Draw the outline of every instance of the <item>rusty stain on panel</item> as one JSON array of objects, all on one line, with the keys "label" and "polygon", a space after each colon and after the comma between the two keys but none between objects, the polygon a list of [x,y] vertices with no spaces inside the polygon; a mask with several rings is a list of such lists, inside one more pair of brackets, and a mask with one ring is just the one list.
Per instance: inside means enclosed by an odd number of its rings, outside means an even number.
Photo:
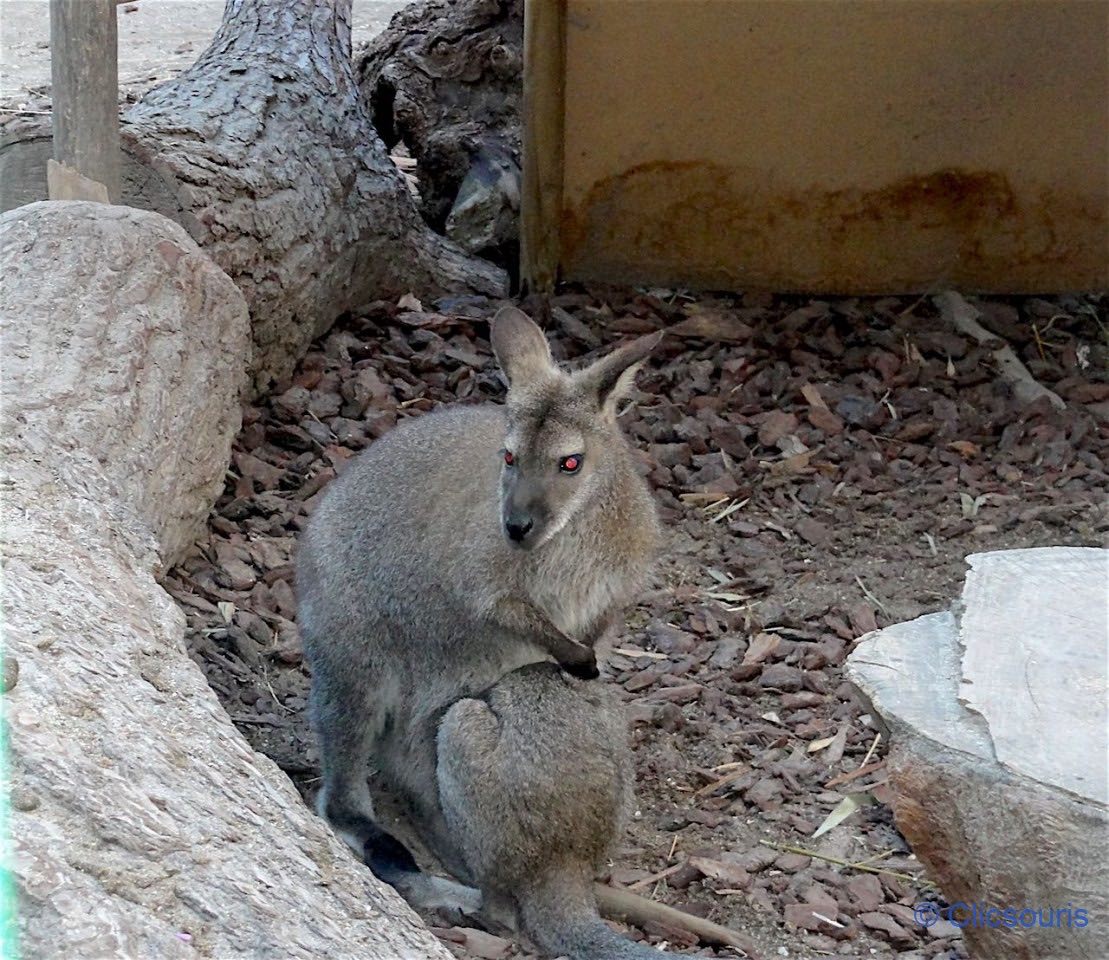
[{"label": "rusty stain on panel", "polygon": [[776,193],[767,176],[705,162],[650,161],[595,183],[580,205],[564,210],[561,225],[563,261],[570,275],[584,279],[689,285],[694,287],[789,289],[881,294],[926,286],[975,288],[983,275],[1008,275],[1012,291],[1034,292],[1057,289],[1060,264],[1077,287],[1096,288],[1106,283],[1106,197],[1063,196],[1046,186],[1017,195],[1003,172],[952,167],[897,179],[873,190],[812,188],[800,192]]}]

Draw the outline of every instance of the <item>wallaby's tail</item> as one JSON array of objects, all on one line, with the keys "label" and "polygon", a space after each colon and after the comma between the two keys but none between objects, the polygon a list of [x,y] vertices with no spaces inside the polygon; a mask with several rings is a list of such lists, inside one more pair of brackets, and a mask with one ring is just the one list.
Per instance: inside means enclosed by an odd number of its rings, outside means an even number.
[{"label": "wallaby's tail", "polygon": [[622,937],[609,928],[600,917],[592,891],[592,878],[557,876],[544,879],[516,893],[522,927],[541,949],[553,956],[565,956],[573,960],[660,960],[664,955],[657,950]]}]

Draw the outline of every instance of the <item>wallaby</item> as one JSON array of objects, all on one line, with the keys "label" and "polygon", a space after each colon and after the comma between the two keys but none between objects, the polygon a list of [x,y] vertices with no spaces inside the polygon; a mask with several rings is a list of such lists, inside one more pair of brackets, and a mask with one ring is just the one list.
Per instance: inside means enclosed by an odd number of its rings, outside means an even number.
[{"label": "wallaby", "polygon": [[[458,853],[461,806],[451,827],[442,805],[437,737],[448,737],[442,758],[472,756],[458,746],[469,725],[443,719],[478,694],[491,696],[501,678],[550,657],[578,678],[597,676],[593,645],[616,622],[647,576],[660,535],[653,501],[617,423],[617,405],[633,386],[636,369],[662,335],[640,338],[572,374],[555,365],[542,330],[519,310],[506,306],[492,320],[491,345],[509,384],[506,405],[451,406],[400,425],[368,449],[332,484],[307,526],[297,553],[298,623],[313,676],[310,710],[319,741],[323,778],[318,810],[375,871],[416,905],[447,903],[472,911],[479,901],[473,890],[419,872],[410,851],[376,824],[366,778],[370,761],[382,772],[389,788],[406,802],[423,839],[455,875],[472,882],[493,875]],[[552,760],[565,781],[587,762],[585,741],[562,735],[574,719],[536,704],[535,715],[548,717],[562,753],[536,754],[529,774],[544,781],[538,767]],[[521,715],[512,740],[521,756],[538,728]],[[579,807],[565,811],[560,843],[569,843],[577,819],[592,815]],[[596,787],[583,785],[583,798],[596,797]],[[570,857],[580,871],[590,858]]]},{"label": "wallaby", "polygon": [[513,671],[479,697],[461,699],[448,709],[440,725],[437,741],[437,782],[440,805],[453,849],[433,851],[482,891],[485,914],[516,921],[544,951],[576,960],[660,960],[659,952],[617,935],[599,918],[593,892],[593,879],[619,836],[631,799],[632,768],[624,714],[602,684],[571,679],[553,663],[535,663]]}]

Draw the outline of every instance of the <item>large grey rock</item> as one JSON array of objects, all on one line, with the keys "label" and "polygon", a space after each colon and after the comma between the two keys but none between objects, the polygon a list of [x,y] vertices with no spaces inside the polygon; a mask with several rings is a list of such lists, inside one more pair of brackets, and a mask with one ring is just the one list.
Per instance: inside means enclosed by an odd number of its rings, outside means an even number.
[{"label": "large grey rock", "polygon": [[154,579],[191,539],[222,482],[246,380],[250,335],[244,298],[178,226],[156,214],[89,203],[39,203],[0,216],[0,270],[4,278],[2,459],[5,640],[5,709],[10,747],[8,771],[23,956],[27,958],[299,957],[428,958],[448,956],[394,893],[376,882],[303,805],[293,786],[271,761],[250,751],[183,648],[184,617]]},{"label": "large grey rock", "polygon": [[30,460],[55,474],[57,484],[80,491],[114,515],[134,546],[156,547],[168,564],[195,538],[223,482],[232,440],[241,424],[240,395],[250,354],[249,324],[242,294],[179,227],[162,217],[128,207],[82,202],[40,202],[12,210],[2,217],[4,400],[2,432],[16,459]]},{"label": "large grey rock", "polygon": [[1036,911],[1036,915],[972,914],[963,931],[974,957],[1001,960],[1101,960],[1105,955],[1104,931],[1109,925],[1109,729],[1107,714],[1107,655],[1109,640],[1109,551],[1089,548],[1045,548],[972,555],[962,599],[955,612],[930,615],[871,634],[860,642],[848,661],[848,673],[892,736],[888,765],[898,825],[951,904]]}]

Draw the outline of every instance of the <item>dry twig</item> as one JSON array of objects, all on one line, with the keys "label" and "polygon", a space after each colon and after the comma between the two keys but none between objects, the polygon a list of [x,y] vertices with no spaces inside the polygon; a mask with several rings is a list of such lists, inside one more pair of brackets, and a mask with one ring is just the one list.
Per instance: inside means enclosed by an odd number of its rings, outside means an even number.
[{"label": "dry twig", "polygon": [[652,922],[684,930],[696,936],[702,943],[736,948],[753,960],[759,960],[760,956],[752,942],[746,937],[736,932],[706,919],[689,914],[666,905],[649,900],[627,890],[618,889],[602,884],[595,884],[595,890],[599,911],[603,916],[627,922],[640,927]]},{"label": "dry twig", "polygon": [[[1062,397],[1037,382],[1009,345],[1005,344],[993,353],[1000,377],[1011,385],[1018,399],[1027,404],[1045,396],[1056,409],[1063,410],[1067,407]],[[981,325],[977,320],[982,314],[959,294],[953,291],[947,291],[936,296],[933,300],[944,318],[960,331],[972,337],[981,344],[1001,339]]]}]

